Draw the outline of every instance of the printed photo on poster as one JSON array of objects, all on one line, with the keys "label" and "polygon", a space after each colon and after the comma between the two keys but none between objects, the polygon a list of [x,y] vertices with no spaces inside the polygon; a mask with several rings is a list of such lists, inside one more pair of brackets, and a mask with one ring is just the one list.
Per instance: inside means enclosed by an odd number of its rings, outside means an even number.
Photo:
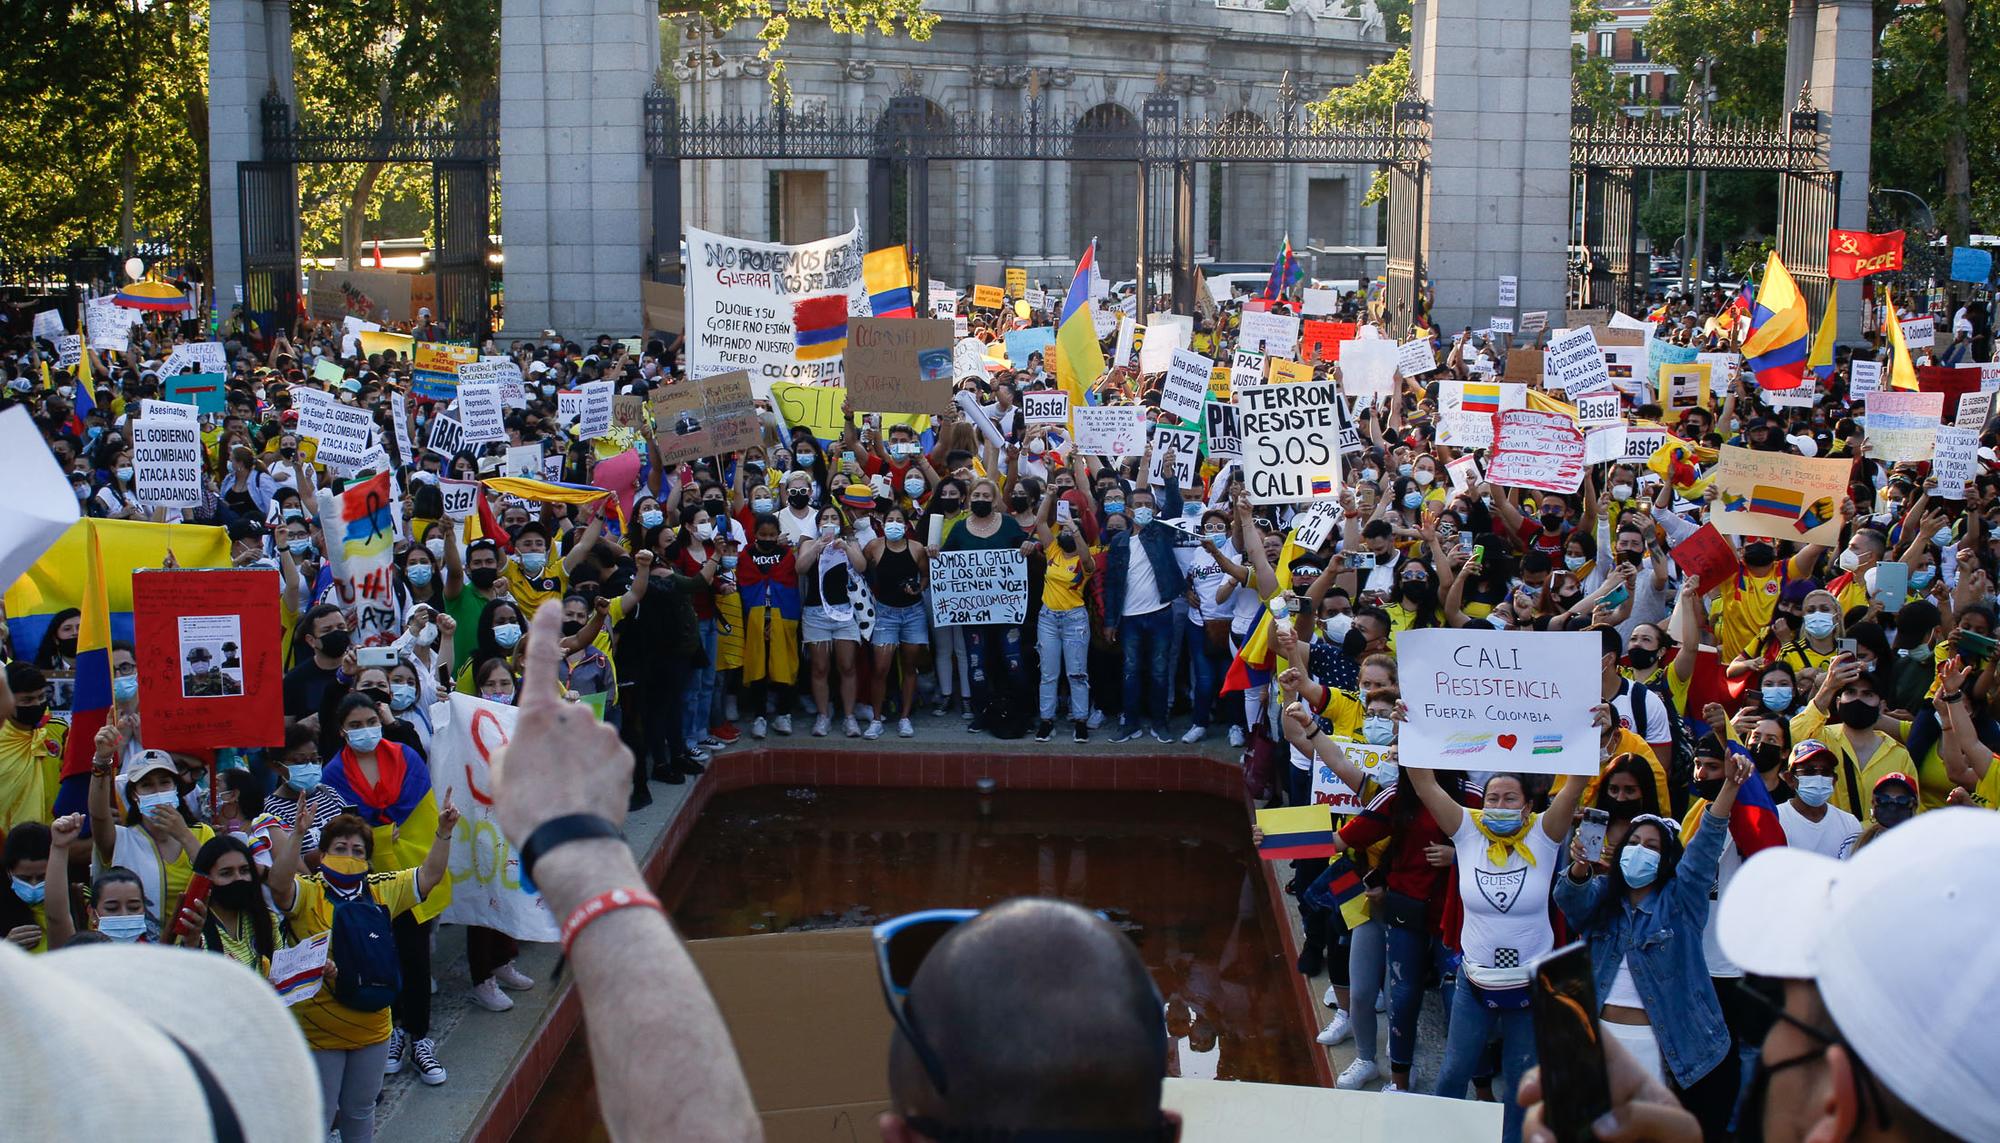
[{"label": "printed photo on poster", "polygon": [[178,618],[182,698],[226,698],[244,694],[241,617],[235,614],[184,616]]}]

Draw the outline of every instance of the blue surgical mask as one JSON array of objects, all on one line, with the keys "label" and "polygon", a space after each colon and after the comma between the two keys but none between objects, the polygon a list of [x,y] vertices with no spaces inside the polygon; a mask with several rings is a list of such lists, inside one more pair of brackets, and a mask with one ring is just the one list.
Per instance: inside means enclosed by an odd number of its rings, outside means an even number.
[{"label": "blue surgical mask", "polygon": [[295,557],[304,558],[313,553],[313,546],[310,540],[300,539],[289,542],[288,548]]},{"label": "blue surgical mask", "polygon": [[301,793],[308,793],[320,785],[324,767],[319,763],[294,762],[286,766],[287,784]]},{"label": "blue surgical mask", "polygon": [[903,540],[906,534],[906,526],[903,522],[892,521],[885,524],[883,530],[884,538],[890,542],[898,542]]},{"label": "blue surgical mask", "polygon": [[372,727],[359,727],[346,730],[344,736],[348,746],[358,753],[366,753],[375,750],[382,740],[382,729],[378,726]]},{"label": "blue surgical mask", "polygon": [[734,555],[723,555],[720,559],[720,565],[723,570],[734,570],[738,564],[738,556]]},{"label": "blue surgical mask", "polygon": [[1371,467],[1362,469],[1360,476],[1362,482],[1367,483],[1374,483],[1380,479],[1380,472],[1376,469]]},{"label": "blue surgical mask", "polygon": [[161,791],[150,793],[141,793],[134,799],[142,816],[150,814],[155,809],[176,807],[179,803],[178,795],[172,791]]},{"label": "blue surgical mask", "polygon": [[539,577],[545,569],[547,564],[547,553],[535,552],[519,554],[518,558],[524,573],[531,577]]},{"label": "blue surgical mask", "polygon": [[1138,527],[1145,527],[1154,520],[1154,510],[1150,507],[1142,506],[1132,510],[1133,523]]},{"label": "blue surgical mask", "polygon": [[432,582],[434,575],[434,569],[428,564],[415,564],[406,567],[406,577],[411,585],[419,587],[427,586]]},{"label": "blue surgical mask", "polygon": [[15,896],[24,904],[33,905],[42,903],[45,896],[46,882],[30,883],[19,877],[10,877],[11,886]]},{"label": "blue surgical mask", "polygon": [[1566,569],[1572,573],[1580,572],[1589,562],[1587,558],[1582,556],[1564,556],[1564,564]]},{"label": "blue surgical mask", "polygon": [[647,528],[654,528],[662,526],[665,518],[663,511],[656,509],[649,509],[640,513],[640,523]]},{"label": "blue surgical mask", "polygon": [[1404,508],[1413,510],[1419,507],[1423,500],[1423,496],[1420,492],[1412,491],[1407,493],[1403,496],[1402,501]]},{"label": "blue surgical mask", "polygon": [[1123,501],[1114,501],[1105,503],[1104,510],[1108,516],[1115,516],[1123,513],[1125,509],[1125,505]]},{"label": "blue surgical mask", "polygon": [[1380,716],[1367,716],[1363,723],[1363,738],[1370,745],[1386,745],[1394,741],[1394,723],[1392,719]]},{"label": "blue surgical mask", "polygon": [[118,701],[128,703],[137,698],[139,689],[139,679],[136,675],[115,677],[113,681],[114,698]]},{"label": "blue surgical mask", "polygon": [[1619,859],[1621,873],[1629,887],[1642,888],[1651,885],[1659,873],[1660,853],[1643,845],[1631,844],[1621,849]]},{"label": "blue surgical mask", "polygon": [[1949,547],[1953,539],[1953,529],[1949,526],[1945,526],[1936,531],[1932,538],[1934,543],[1940,547]]},{"label": "blue surgical mask", "polygon": [[1817,638],[1824,638],[1834,635],[1837,623],[1836,617],[1832,613],[1818,612],[1804,616],[1803,629],[1810,636]]},{"label": "blue surgical mask", "polygon": [[504,649],[511,649],[518,643],[522,635],[522,627],[517,623],[496,624],[492,629],[493,639],[498,646]]},{"label": "blue surgical mask", "polygon": [[115,474],[118,480],[122,483],[129,484],[133,481],[135,472],[134,468],[130,466],[121,466],[115,470]]},{"label": "blue surgical mask", "polygon": [[390,704],[393,710],[407,710],[415,704],[417,696],[417,688],[411,684],[391,684],[390,689],[391,697]]},{"label": "blue surgical mask", "polygon": [[770,497],[758,497],[753,499],[752,504],[753,513],[759,515],[769,515],[775,507],[775,503]]},{"label": "blue surgical mask", "polygon": [[1933,569],[1927,567],[1910,573],[1908,580],[1908,585],[1911,590],[1921,592],[1927,589],[1935,579],[1935,573]]},{"label": "blue surgical mask", "polygon": [[113,941],[119,943],[135,943],[147,934],[148,918],[143,914],[124,914],[122,915],[100,916],[97,922],[97,930]]},{"label": "blue surgical mask", "polygon": [[1794,689],[1789,686],[1766,686],[1761,688],[1761,698],[1766,709],[1775,712],[1787,712],[1794,698]]},{"label": "blue surgical mask", "polygon": [[1490,832],[1502,836],[1509,836],[1517,832],[1522,828],[1524,817],[1522,811],[1515,809],[1487,809],[1482,812],[1481,821]]},{"label": "blue surgical mask", "polygon": [[1398,465],[1398,475],[1406,477],[1410,476],[1413,470],[1413,465],[1409,463],[1404,463]]},{"label": "blue surgical mask", "polygon": [[1816,808],[1824,806],[1830,801],[1834,791],[1834,776],[1811,774],[1798,776],[1796,780],[1796,792],[1798,799],[1807,805]]},{"label": "blue surgical mask", "polygon": [[922,476],[914,474],[905,478],[903,482],[903,491],[912,498],[920,495],[925,491],[925,482]]},{"label": "blue surgical mask", "polygon": [[1397,764],[1389,762],[1383,762],[1373,769],[1372,775],[1380,786],[1387,787],[1395,784],[1399,781],[1400,769]]}]

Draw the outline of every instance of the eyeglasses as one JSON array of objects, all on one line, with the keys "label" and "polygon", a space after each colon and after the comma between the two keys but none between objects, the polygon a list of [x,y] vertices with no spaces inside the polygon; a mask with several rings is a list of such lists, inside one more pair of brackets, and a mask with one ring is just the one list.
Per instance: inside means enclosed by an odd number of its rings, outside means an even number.
[{"label": "eyeglasses", "polygon": [[979,915],[976,909],[934,909],[907,914],[876,925],[872,931],[879,974],[889,1012],[918,1059],[934,1089],[942,1096],[948,1092],[942,1061],[921,1031],[914,1011],[908,1004],[908,993],[919,967],[941,940],[961,924]]},{"label": "eyeglasses", "polygon": [[1762,992],[1745,976],[1733,980],[1738,995],[1769,1016],[1794,1028],[1818,1044],[1816,1048],[1775,1064],[1758,1060],[1765,1076],[1823,1057],[1828,1049],[1836,1045],[1841,1046],[1855,1071],[1858,1097],[1878,1126],[1886,1129],[1890,1124],[1885,1098],[1874,1091],[1876,1080],[1859,1054],[1837,1031],[1828,1031],[1806,1022],[1786,1011],[1783,1003]]}]

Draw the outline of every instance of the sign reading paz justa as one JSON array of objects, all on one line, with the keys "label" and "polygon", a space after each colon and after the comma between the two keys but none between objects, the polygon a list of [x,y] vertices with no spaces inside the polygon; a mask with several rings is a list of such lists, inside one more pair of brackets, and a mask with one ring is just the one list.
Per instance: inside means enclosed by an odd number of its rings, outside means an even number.
[{"label": "sign reading paz justa", "polygon": [[937,626],[1015,624],[1024,620],[1028,588],[1027,561],[1018,548],[991,550],[938,551],[930,564],[930,591],[933,623]]},{"label": "sign reading paz justa", "polygon": [[1337,388],[1332,382],[1251,386],[1236,389],[1246,486],[1252,504],[1288,503],[1336,494],[1341,483],[1338,443],[1341,418]]},{"label": "sign reading paz justa", "polygon": [[1591,710],[1601,699],[1601,643],[1595,632],[1546,632],[1427,628],[1404,631],[1398,638],[1403,695],[1411,716],[1402,726],[1398,752],[1404,765],[1461,770],[1596,774],[1600,766],[1599,736]]}]

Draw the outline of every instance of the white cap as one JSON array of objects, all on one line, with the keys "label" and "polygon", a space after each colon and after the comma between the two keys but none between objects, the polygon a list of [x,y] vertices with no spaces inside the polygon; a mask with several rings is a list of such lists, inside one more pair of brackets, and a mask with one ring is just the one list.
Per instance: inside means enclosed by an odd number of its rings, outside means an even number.
[{"label": "white cap", "polygon": [[2000,1090],[1991,1083],[1990,1068],[2000,1027],[2000,962],[1991,955],[2000,931],[1991,903],[2000,899],[2000,813],[1968,807],[1948,807],[1924,813],[1882,834],[1844,862],[1796,848],[1774,846],[1744,862],[1723,895],[1716,921],[1722,953],[1751,974],[1814,981],[1842,1037],[1894,1094],[1933,1123],[1963,1139],[2000,1139]]},{"label": "white cap", "polygon": [[[0,1027],[33,1031],[35,1050],[15,1053],[0,1074],[0,1117],[10,1137],[23,1139],[167,1137],[211,1139],[212,1112],[189,1054],[200,1060],[222,1090],[246,1140],[296,1140],[323,1137],[326,1127],[317,1072],[298,1024],[269,983],[226,956],[169,946],[100,944],[36,956],[0,941]],[[89,1098],[62,1098],[88,1072]]]},{"label": "white cap", "polygon": [[1808,434],[1799,434],[1786,437],[1787,441],[1797,448],[1801,455],[1808,458],[1816,457],[1818,446],[1816,440]]}]

